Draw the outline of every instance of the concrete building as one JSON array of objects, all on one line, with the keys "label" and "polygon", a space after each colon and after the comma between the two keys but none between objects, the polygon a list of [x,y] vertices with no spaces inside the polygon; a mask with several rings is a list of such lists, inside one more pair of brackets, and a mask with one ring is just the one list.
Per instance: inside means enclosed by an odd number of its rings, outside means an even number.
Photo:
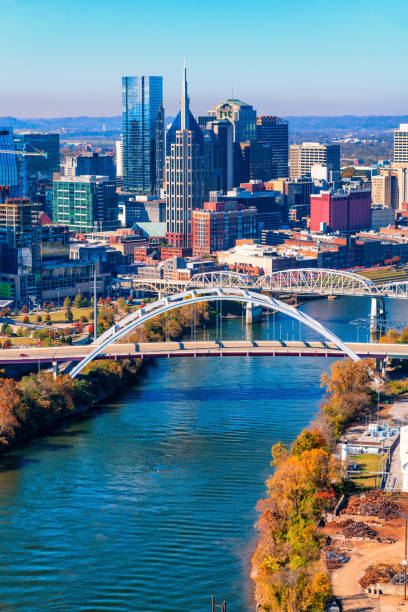
[{"label": "concrete building", "polygon": [[400,124],[400,128],[394,131],[394,158],[393,167],[399,167],[408,168],[408,124]]},{"label": "concrete building", "polygon": [[54,182],[53,215],[54,222],[60,225],[67,225],[72,230],[78,233],[97,231],[114,230],[119,227],[118,212],[118,206],[115,182],[104,176],[84,176],[62,177]]},{"label": "concrete building", "polygon": [[371,194],[370,190],[358,190],[348,193],[341,191],[336,192],[328,191],[323,191],[317,194],[311,195],[310,226],[311,231],[316,232],[351,232],[370,228],[371,222]]},{"label": "concrete building", "polygon": [[289,174],[290,178],[301,178],[306,176],[310,176],[312,166],[317,165],[329,165],[333,171],[340,171],[340,146],[337,144],[322,144],[314,142],[305,142],[300,145],[295,144],[290,146],[289,157],[289,163],[290,167]]},{"label": "concrete building", "polygon": [[226,265],[231,269],[255,275],[268,274],[280,270],[296,267],[296,257],[282,257],[277,255],[276,248],[257,244],[246,243],[238,245],[226,251],[217,253],[218,262]]},{"label": "concrete building", "polygon": [[204,144],[202,132],[190,111],[187,85],[186,68],[184,68],[183,86],[180,110],[167,134],[166,179],[166,215],[167,231],[166,236],[170,246],[181,247],[190,247],[192,231],[192,211],[197,208],[201,208],[204,200]]},{"label": "concrete building", "polygon": [[246,208],[241,204],[230,204],[223,202],[205,202],[203,210],[195,210],[192,214],[192,247],[193,255],[201,256],[210,254],[215,251],[218,251],[230,248],[235,245],[237,239],[247,238],[254,239],[257,235],[257,209],[253,207]]},{"label": "concrete building", "polygon": [[392,178],[391,174],[388,170],[379,175],[373,176],[371,180],[372,192],[372,204],[379,205],[387,207],[392,207]]},{"label": "concrete building", "polygon": [[377,231],[384,227],[395,224],[395,211],[392,207],[379,205],[380,204],[373,204],[371,208],[371,229]]}]

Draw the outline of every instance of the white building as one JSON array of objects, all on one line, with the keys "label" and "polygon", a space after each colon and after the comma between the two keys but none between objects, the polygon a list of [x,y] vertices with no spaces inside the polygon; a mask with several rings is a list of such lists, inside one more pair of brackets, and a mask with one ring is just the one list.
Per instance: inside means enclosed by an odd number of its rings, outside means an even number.
[{"label": "white building", "polygon": [[121,140],[117,140],[119,141],[115,141],[115,155],[116,169],[116,173],[117,177],[123,177],[123,141]]}]

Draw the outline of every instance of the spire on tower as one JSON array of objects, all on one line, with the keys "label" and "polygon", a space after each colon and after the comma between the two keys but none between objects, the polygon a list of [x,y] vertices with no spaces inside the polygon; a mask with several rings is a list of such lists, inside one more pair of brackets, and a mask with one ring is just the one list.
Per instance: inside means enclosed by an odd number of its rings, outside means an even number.
[{"label": "spire on tower", "polygon": [[186,61],[184,61],[184,66],[183,81],[181,103],[181,130],[189,130],[189,117],[190,113],[189,106],[189,100],[187,88]]}]

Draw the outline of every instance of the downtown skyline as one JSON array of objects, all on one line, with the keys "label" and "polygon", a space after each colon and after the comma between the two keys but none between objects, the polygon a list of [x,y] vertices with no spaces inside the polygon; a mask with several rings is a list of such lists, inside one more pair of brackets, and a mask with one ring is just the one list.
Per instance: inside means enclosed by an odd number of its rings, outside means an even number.
[{"label": "downtown skyline", "polygon": [[84,7],[76,0],[71,3],[69,13],[47,0],[2,0],[2,14],[7,20],[8,27],[0,42],[0,49],[7,60],[1,70],[4,86],[0,100],[0,114],[20,117],[97,116],[112,116],[120,114],[120,80],[123,75],[151,74],[163,76],[166,114],[175,115],[179,107],[179,76],[185,56],[189,67],[192,108],[194,114],[203,114],[219,100],[235,97],[250,102],[261,114],[271,112],[281,115],[402,114],[406,112],[408,84],[401,79],[401,62],[407,51],[407,8],[401,0],[394,5],[392,15],[381,2],[364,0],[357,5],[347,1],[338,6],[330,6],[318,0],[306,6],[297,1],[279,8],[261,2],[253,14],[241,0],[232,7],[221,7],[214,2],[207,4],[205,12],[182,1],[170,8],[161,0],[152,7],[121,0],[114,5],[104,0],[97,4],[93,0]]}]

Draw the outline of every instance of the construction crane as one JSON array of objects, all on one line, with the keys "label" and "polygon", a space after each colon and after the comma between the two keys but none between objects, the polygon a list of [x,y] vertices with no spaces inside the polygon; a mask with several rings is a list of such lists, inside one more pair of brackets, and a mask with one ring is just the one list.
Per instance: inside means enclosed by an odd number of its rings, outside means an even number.
[{"label": "construction crane", "polygon": [[[0,150],[0,154],[7,154],[25,157],[28,156],[39,156],[47,158],[47,152],[42,151],[38,151],[32,152],[21,150]],[[6,185],[0,185],[0,197],[3,204],[7,196],[9,196],[10,191],[10,186]]]},{"label": "construction crane", "polygon": [[34,152],[23,151],[15,150],[0,150],[0,154],[7,154],[23,156],[23,157],[28,156],[39,156],[47,158],[47,152],[40,151]]}]

